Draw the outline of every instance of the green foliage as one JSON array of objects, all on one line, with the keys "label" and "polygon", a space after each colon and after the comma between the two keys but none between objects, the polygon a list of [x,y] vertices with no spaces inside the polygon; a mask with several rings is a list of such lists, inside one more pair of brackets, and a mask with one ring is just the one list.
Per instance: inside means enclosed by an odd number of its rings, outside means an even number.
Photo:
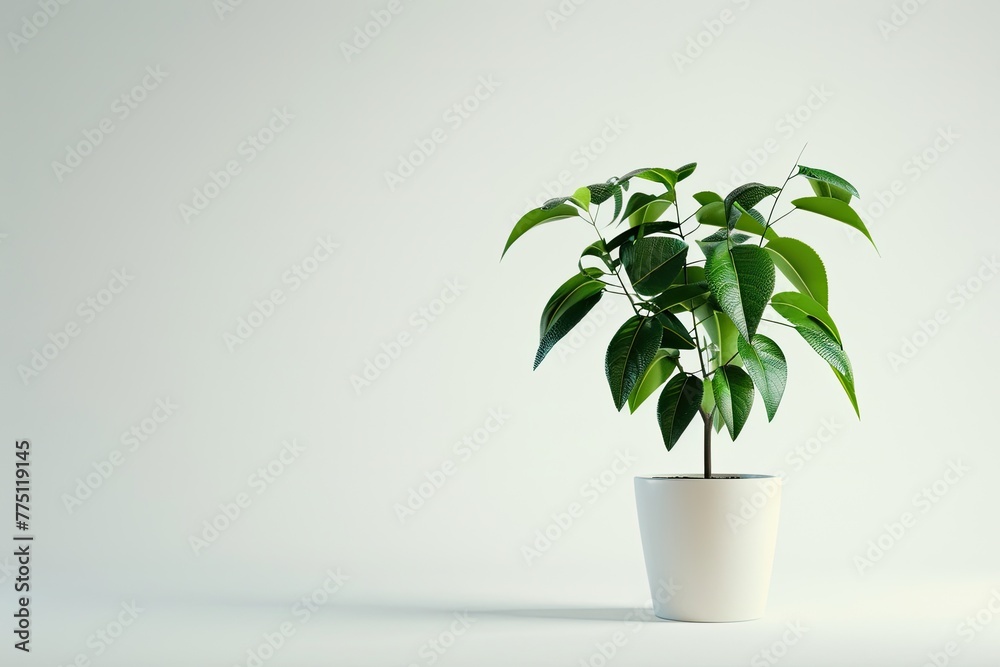
[{"label": "green foliage", "polygon": [[703,380],[693,375],[684,373],[673,377],[666,385],[659,398],[657,408],[657,416],[663,440],[667,450],[671,450],[699,410],[704,392]]},{"label": "green foliage", "polygon": [[[696,171],[694,162],[675,169],[644,168],[575,190],[571,195],[555,198],[524,215],[513,228],[503,252],[535,225],[578,216],[599,237],[581,252],[577,273],[558,288],[543,308],[535,367],[573,329],[608,292],[626,297],[634,312],[610,339],[604,363],[614,407],[634,412],[658,390],[657,417],[665,447],[671,451],[697,414],[717,432],[724,426],[734,441],[743,430],[752,408],[755,390],[761,396],[769,421],[774,420],[788,381],[786,356],[774,340],[756,332],[768,308],[786,320],[799,337],[828,364],[859,415],[854,373],[838,328],[828,310],[830,301],[827,271],[818,253],[803,241],[778,234],[773,227],[792,211],[803,210],[842,222],[873,238],[850,202],[859,193],[846,179],[825,170],[797,164],[781,187],[757,183],[743,184],[724,196],[705,190],[691,195],[697,205],[684,204],[676,188]],[[785,190],[803,179],[807,181],[814,195],[791,200],[792,210],[772,218]],[[774,293],[778,271],[793,289]],[[604,236],[601,229],[626,222],[620,234]],[[694,214],[682,220],[680,207]],[[614,199],[614,210],[599,205]],[[772,195],[776,200],[755,208]],[[706,430],[706,450],[712,431]]]},{"label": "green foliage", "polygon": [[607,377],[616,408],[621,410],[633,388],[642,376],[659,349],[662,336],[662,328],[655,318],[643,317],[636,315],[625,322],[612,338],[607,351],[605,364]]}]

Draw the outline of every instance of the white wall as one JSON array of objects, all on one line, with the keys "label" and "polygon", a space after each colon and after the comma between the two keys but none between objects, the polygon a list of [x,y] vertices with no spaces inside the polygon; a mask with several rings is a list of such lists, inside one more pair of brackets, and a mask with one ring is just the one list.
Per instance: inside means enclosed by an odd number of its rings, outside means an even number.
[{"label": "white wall", "polygon": [[[700,163],[689,190],[720,189],[736,168],[749,179],[779,184],[807,141],[803,163],[839,172],[855,183],[882,257],[832,222],[797,214],[780,225],[820,249],[831,277],[831,305],[856,369],[863,419],[858,423],[832,375],[802,342],[776,330],[790,361],[789,392],[770,426],[759,404],[737,445],[721,436],[715,454],[717,471],[789,473],[772,598],[793,606],[829,581],[859,595],[882,582],[997,577],[995,402],[996,293],[994,256],[996,6],[984,2],[902,3],[917,12],[889,33],[894,4],[880,2],[586,2],[555,23],[560,3],[408,2],[364,49],[347,57],[341,47],[387,3],[247,2],[220,17],[211,2],[134,3],[78,2],[62,6],[32,38],[4,44],[0,253],[2,422],[5,442],[29,437],[34,449],[37,590],[49,606],[66,601],[278,601],[292,600],[338,566],[351,577],[344,601],[539,601],[552,605],[646,596],[630,481],[632,472],[692,472],[700,467],[699,433],[693,428],[670,454],[661,445],[652,402],[631,417],[614,413],[602,371],[605,345],[627,310],[623,303],[576,350],[562,343],[536,373],[531,371],[539,311],[591,238],[587,226],[556,222],[526,235],[499,265],[500,252],[514,219],[564,171],[571,189],[640,167]],[[555,514],[582,497],[585,515],[530,566],[520,551]],[[876,566],[860,575],[853,559],[907,510],[918,521]],[[195,554],[188,538],[243,491],[253,502],[213,544]],[[458,471],[402,525],[393,507],[450,458]],[[247,341],[230,349],[223,337],[277,288],[285,299]],[[83,505],[68,511],[64,496],[117,449],[124,460]],[[413,174],[390,188],[384,174],[439,127],[446,138]],[[356,392],[350,378],[404,333],[412,340],[370,386]],[[135,452],[120,437],[167,398],[179,407]],[[628,473],[591,504],[580,488],[621,453],[633,458]],[[80,330],[38,375],[23,379],[17,368],[73,322]],[[231,160],[239,171],[206,207],[186,221],[180,209]],[[484,424],[492,409],[510,418],[467,462],[452,446]],[[944,475],[954,460],[971,470],[926,512],[912,497]],[[68,174],[52,166],[103,122],[114,129]],[[279,454],[286,439],[304,448],[272,485],[247,479]],[[338,246],[298,288],[288,271],[313,253],[320,238]],[[18,33],[39,5],[19,0],[0,9],[2,32]],[[85,305],[123,269],[132,279],[93,320]],[[832,422],[836,432],[804,466],[789,457]],[[418,313],[454,283],[459,294],[432,323]],[[484,99],[466,119],[447,111],[478,89]],[[259,153],[242,142],[269,125],[281,129]],[[914,357],[893,365],[906,338],[921,345]],[[677,57],[700,38],[704,52],[679,67]],[[927,338],[920,327],[937,314],[947,319]],[[134,109],[119,100],[146,81]],[[969,299],[955,296],[962,285],[980,289]]]}]

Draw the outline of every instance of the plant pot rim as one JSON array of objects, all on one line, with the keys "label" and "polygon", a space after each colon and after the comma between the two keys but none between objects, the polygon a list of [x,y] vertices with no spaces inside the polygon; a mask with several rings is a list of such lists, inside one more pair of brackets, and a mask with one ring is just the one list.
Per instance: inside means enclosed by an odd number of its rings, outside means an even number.
[{"label": "plant pot rim", "polygon": [[635,480],[687,481],[688,480],[711,481],[713,482],[769,479],[780,479],[779,475],[769,474],[755,474],[725,473],[713,474],[711,478],[705,478],[703,473],[696,474],[675,474],[671,475],[665,474],[635,475]]}]

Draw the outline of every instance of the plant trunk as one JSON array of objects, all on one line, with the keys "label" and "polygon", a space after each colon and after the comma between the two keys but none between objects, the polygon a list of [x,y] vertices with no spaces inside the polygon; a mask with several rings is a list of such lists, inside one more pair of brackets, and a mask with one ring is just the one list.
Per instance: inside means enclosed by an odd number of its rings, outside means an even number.
[{"label": "plant trunk", "polygon": [[712,477],[711,449],[712,427],[712,417],[701,410],[702,417],[704,422],[704,478],[708,479]]}]

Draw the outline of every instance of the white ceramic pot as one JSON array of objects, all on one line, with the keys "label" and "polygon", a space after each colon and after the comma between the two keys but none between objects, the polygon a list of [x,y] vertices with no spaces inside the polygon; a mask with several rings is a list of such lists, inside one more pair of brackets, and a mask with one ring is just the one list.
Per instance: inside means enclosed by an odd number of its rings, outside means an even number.
[{"label": "white ceramic pot", "polygon": [[765,610],[778,528],[781,490],[780,478],[764,475],[720,475],[709,479],[692,475],[635,477],[635,489],[642,544],[655,614],[660,618],[683,621],[712,622],[739,621],[760,618]]}]

